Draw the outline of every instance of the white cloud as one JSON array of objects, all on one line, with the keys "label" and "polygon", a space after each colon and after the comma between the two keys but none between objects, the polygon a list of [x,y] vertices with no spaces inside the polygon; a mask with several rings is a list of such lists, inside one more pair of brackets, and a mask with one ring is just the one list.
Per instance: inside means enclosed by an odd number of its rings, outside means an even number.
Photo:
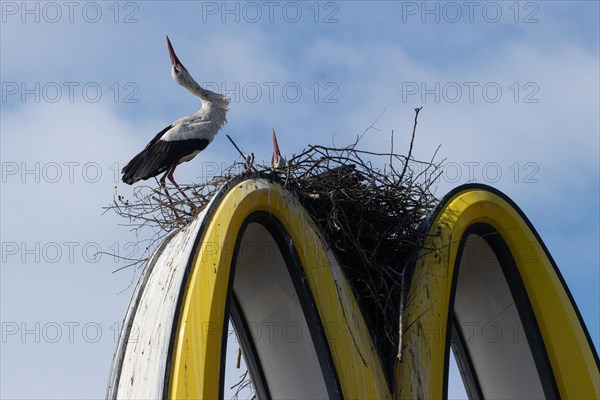
[{"label": "white cloud", "polygon": [[[2,261],[1,280],[3,333],[7,329],[17,329],[17,333],[9,335],[2,344],[3,397],[77,397],[102,396],[105,384],[105,378],[115,345],[113,324],[120,322],[129,298],[115,294],[127,286],[132,270],[114,276],[111,272],[125,264],[107,256],[96,256],[96,250],[124,252],[126,244],[133,239],[126,229],[115,227],[119,220],[111,215],[101,217],[101,207],[111,200],[115,183],[111,168],[115,161],[122,162],[131,150],[133,126],[115,116],[109,109],[99,104],[37,104],[33,103],[3,112],[2,121]],[[36,385],[25,385],[23,378],[33,372],[40,378]]]}]

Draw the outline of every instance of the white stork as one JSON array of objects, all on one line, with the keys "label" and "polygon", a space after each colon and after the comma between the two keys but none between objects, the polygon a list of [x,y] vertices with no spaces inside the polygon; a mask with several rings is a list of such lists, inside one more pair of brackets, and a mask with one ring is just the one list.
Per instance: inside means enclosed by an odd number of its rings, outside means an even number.
[{"label": "white stork", "polygon": [[286,159],[281,155],[277,140],[277,138],[273,127],[272,130],[273,149],[272,162],[272,169],[274,170],[284,168],[286,165]]},{"label": "white stork", "polygon": [[153,177],[163,172],[160,182],[171,204],[171,200],[164,181],[167,177],[186,199],[191,202],[173,178],[173,174],[178,164],[192,159],[209,145],[225,123],[230,100],[227,96],[204,89],[195,81],[177,57],[167,35],[167,43],[172,66],[172,76],[174,80],[200,99],[202,103],[201,108],[195,113],[189,116],[181,118],[165,128],[156,135],[141,152],[134,157],[122,170],[123,182],[130,184]]}]

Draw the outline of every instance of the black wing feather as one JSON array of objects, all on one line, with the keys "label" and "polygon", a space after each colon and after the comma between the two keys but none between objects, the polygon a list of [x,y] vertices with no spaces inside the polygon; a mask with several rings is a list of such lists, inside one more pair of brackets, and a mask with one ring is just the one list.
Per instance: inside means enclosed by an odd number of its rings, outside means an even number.
[{"label": "black wing feather", "polygon": [[210,142],[206,139],[194,139],[170,141],[159,140],[172,126],[172,125],[159,132],[150,143],[125,166],[122,171],[123,174],[122,181],[128,184],[132,184],[140,180],[145,180],[155,176],[166,170],[170,165],[177,164],[184,157],[191,154],[196,151],[204,150]]},{"label": "black wing feather", "polygon": [[166,127],[158,133],[157,134],[147,145],[144,149],[145,150],[147,149],[154,144],[169,130],[173,127],[173,124],[170,125]]}]

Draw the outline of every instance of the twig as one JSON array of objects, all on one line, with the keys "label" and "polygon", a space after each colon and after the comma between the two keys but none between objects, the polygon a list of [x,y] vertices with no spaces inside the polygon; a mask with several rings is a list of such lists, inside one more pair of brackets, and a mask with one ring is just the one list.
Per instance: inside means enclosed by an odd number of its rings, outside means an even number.
[{"label": "twig", "polygon": [[[226,136],[238,152],[245,161],[246,161],[247,157],[247,155],[241,150],[230,136],[229,134],[226,134]],[[249,169],[251,169],[256,172],[257,171],[255,167],[251,164],[249,165]],[[254,158],[252,155],[252,159]]]},{"label": "twig", "polygon": [[[412,153],[414,141],[418,119],[419,112],[422,110],[422,107],[417,107],[419,108],[415,108],[415,113],[413,129],[412,133],[411,140],[407,157],[407,160],[410,160],[412,156]],[[400,181],[402,181],[405,175],[407,167],[408,167],[408,162],[404,163],[404,167],[400,176]]]}]

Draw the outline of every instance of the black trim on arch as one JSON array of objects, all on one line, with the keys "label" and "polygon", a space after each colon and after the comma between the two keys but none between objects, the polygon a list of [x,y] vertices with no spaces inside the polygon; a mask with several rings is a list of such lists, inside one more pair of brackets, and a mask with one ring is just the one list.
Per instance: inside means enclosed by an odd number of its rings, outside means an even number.
[{"label": "black trim on arch", "polygon": [[[228,290],[227,302],[225,314],[229,315],[230,300],[233,296],[233,284],[235,277],[235,267],[240,244],[249,223],[257,223],[263,226],[269,233],[278,247],[286,264],[288,272],[304,314],[319,362],[328,394],[330,399],[342,399],[343,395],[325,332],[305,273],[302,267],[298,253],[287,231],[279,219],[267,212],[259,211],[249,214],[239,230],[233,255]],[[223,381],[223,374],[221,374],[220,385],[220,394],[222,398],[224,392]],[[224,340],[222,352],[227,344]],[[255,357],[249,354],[248,358]],[[224,356],[221,361],[224,363]]]},{"label": "black trim on arch", "polygon": [[480,400],[484,398],[481,389],[477,375],[473,368],[472,360],[467,348],[464,345],[465,341],[463,335],[457,327],[458,325],[454,314],[452,326],[451,339],[450,344],[454,353],[457,365],[459,368],[462,380],[469,400]]},{"label": "black trim on arch", "polygon": [[[268,400],[272,399],[269,390],[264,372],[262,366],[255,357],[256,350],[251,334],[247,328],[248,326],[241,311],[237,297],[231,292],[230,314],[238,339],[243,349],[250,349],[244,355],[244,359],[249,371],[258,399],[264,400]],[[224,389],[224,385],[221,385],[221,398],[223,398]]]},{"label": "black trim on arch", "polygon": [[532,307],[524,285],[513,257],[506,243],[499,232],[490,225],[483,223],[475,223],[466,229],[461,239],[454,265],[448,313],[445,353],[444,381],[443,388],[444,398],[447,398],[449,367],[449,355],[452,332],[452,326],[454,322],[454,304],[462,255],[469,235],[477,235],[484,239],[493,251],[498,261],[505,279],[510,291],[523,327],[546,399],[560,399],[560,395],[539,327]]}]

